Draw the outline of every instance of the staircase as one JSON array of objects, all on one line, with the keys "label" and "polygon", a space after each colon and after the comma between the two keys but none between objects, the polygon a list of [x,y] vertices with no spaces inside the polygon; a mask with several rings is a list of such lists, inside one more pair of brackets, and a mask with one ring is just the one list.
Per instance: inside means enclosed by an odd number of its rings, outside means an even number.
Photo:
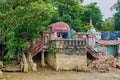
[{"label": "staircase", "polygon": [[90,45],[87,45],[86,48],[87,52],[91,54],[94,58],[99,59],[99,53],[94,50]]},{"label": "staircase", "polygon": [[29,52],[30,52],[32,57],[33,57],[43,50],[43,43],[44,42],[40,41],[32,47]]}]

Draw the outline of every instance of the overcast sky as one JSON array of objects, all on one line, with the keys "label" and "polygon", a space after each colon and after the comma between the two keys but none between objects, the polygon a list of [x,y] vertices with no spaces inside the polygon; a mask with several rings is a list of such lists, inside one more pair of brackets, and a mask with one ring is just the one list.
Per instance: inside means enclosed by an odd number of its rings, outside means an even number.
[{"label": "overcast sky", "polygon": [[110,10],[110,9],[114,4],[115,2],[116,4],[117,0],[84,0],[83,4],[85,5],[90,3],[93,2],[97,2],[97,6],[101,8],[100,9],[102,12],[103,16],[103,20],[113,16],[114,12],[115,14],[115,10],[113,11]]}]

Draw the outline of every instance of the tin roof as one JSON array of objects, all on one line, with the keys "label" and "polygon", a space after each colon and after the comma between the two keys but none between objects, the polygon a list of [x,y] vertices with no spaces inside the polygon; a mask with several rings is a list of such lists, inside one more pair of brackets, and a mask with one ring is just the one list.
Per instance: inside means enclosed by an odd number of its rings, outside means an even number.
[{"label": "tin roof", "polygon": [[120,40],[96,40],[97,43],[104,45],[120,45]]}]

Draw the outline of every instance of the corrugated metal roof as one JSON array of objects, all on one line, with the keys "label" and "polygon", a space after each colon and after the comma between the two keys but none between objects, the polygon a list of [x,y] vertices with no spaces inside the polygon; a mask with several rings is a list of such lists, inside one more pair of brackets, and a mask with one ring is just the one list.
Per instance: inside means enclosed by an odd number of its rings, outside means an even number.
[{"label": "corrugated metal roof", "polygon": [[120,40],[96,40],[97,43],[104,45],[120,45]]}]

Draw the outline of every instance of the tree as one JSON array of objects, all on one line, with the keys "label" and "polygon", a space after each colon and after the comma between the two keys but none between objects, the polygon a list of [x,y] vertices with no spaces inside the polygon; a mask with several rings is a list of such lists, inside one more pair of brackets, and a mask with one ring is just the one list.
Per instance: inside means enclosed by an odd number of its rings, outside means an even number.
[{"label": "tree", "polygon": [[99,28],[101,24],[98,24],[102,22],[102,17],[100,9],[97,7],[95,3],[92,3],[86,6],[82,6],[80,3],[84,1],[82,0],[67,0],[69,1],[63,0],[51,0],[53,1],[52,4],[54,5],[54,9],[56,12],[55,14],[54,12],[51,22],[52,23],[60,21],[66,22],[68,24],[75,30],[78,32],[81,31],[86,31],[83,29],[85,29],[84,27],[88,25],[90,19],[91,17],[93,21],[93,25],[95,26],[97,25],[98,27],[96,28]]},{"label": "tree", "polygon": [[[79,3],[78,1],[80,1],[78,0],[53,0],[53,2],[52,2],[54,6],[54,10],[57,12],[55,14],[54,12],[51,22],[52,23],[60,21],[66,22],[68,24],[74,29],[77,31],[81,31],[81,26],[83,25],[81,19],[82,16],[81,16],[83,12],[83,8],[82,7]],[[81,1],[83,0],[80,0]]]},{"label": "tree", "polygon": [[115,30],[114,23],[114,19],[110,19],[112,20],[105,21],[103,22],[101,27],[102,29],[102,31],[114,31]]},{"label": "tree", "polygon": [[99,8],[99,6],[98,8],[96,4],[98,3],[91,3],[85,6],[84,7],[84,12],[82,16],[82,22],[86,23],[84,24],[89,23],[90,19],[94,20],[93,21],[93,26],[95,26],[96,28],[96,25],[99,30],[101,28],[99,28],[101,24],[97,25],[97,24],[102,22],[102,14]]},{"label": "tree", "polygon": [[120,0],[118,0],[114,7],[116,9],[116,13],[114,14],[115,24],[115,29],[118,31],[120,31]]},{"label": "tree", "polygon": [[3,0],[1,4],[0,2],[0,27],[1,25],[3,32],[4,30],[4,37],[6,38],[6,42],[5,42],[7,53],[5,57],[7,59],[19,58],[22,52],[25,48],[25,45],[28,41],[32,43],[32,41],[36,38],[37,38],[39,31],[41,31],[47,26],[50,21],[51,17],[51,13],[53,12],[52,5],[48,3],[47,4],[41,0],[17,0],[19,1],[13,0]]}]

